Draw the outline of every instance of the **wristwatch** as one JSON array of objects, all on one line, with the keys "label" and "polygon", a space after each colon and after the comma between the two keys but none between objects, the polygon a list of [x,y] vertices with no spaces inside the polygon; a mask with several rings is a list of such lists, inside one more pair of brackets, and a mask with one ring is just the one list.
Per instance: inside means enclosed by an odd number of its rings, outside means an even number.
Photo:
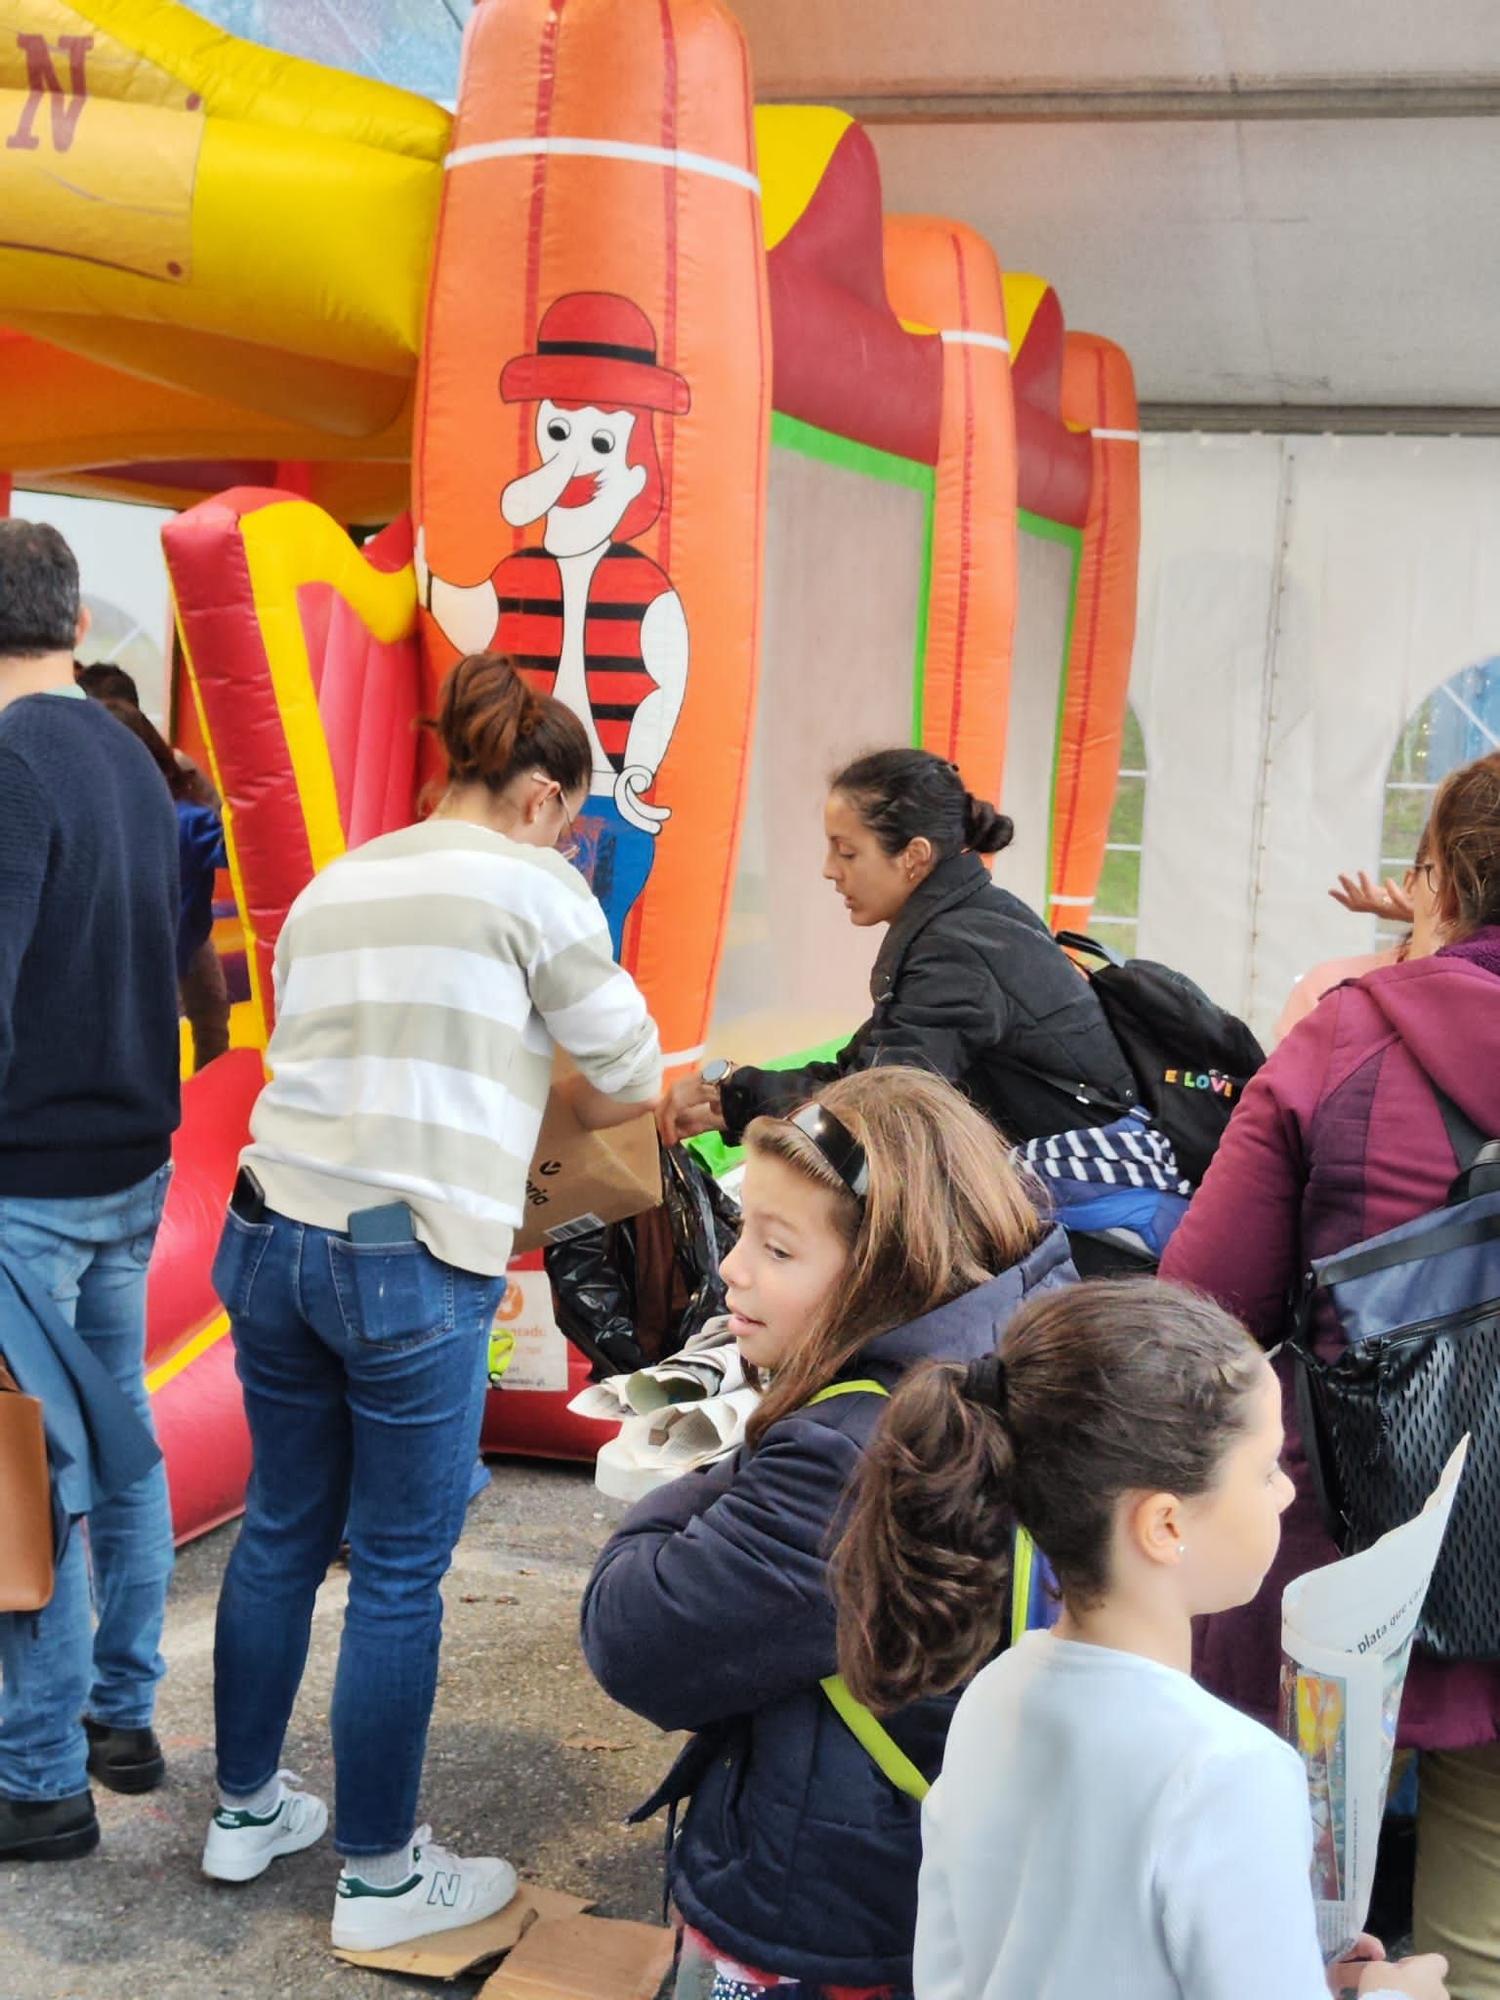
[{"label": "wristwatch", "polygon": [[733,1072],[735,1065],[732,1060],[720,1058],[706,1063],[699,1072],[702,1081],[712,1087],[720,1087]]}]

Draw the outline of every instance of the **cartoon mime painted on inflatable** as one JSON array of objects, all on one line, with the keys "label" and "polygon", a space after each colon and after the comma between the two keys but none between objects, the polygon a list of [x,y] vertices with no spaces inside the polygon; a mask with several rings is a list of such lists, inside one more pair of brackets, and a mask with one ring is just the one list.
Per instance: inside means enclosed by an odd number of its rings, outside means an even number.
[{"label": "cartoon mime painted on inflatable", "polygon": [[652,322],[631,300],[608,293],[575,293],[556,300],[541,319],[535,353],[512,358],[502,370],[499,393],[507,403],[537,403],[535,437],[540,463],[502,489],[499,511],[514,529],[546,521],[541,542],[503,558],[487,582],[465,587],[428,574],[420,538],[417,575],[425,602],[448,641],[462,652],[494,650],[512,659],[534,684],[572,706],[588,729],[594,760],[593,789],[578,823],[596,893],[607,915],[618,958],[628,915],[650,875],[656,838],[670,811],[650,797],[682,708],[689,662],[689,635],[682,604],[664,570],[630,544],[656,521],[664,505],[664,489],[653,425],[654,413],[683,416],[691,405],[685,378],[659,365]]}]

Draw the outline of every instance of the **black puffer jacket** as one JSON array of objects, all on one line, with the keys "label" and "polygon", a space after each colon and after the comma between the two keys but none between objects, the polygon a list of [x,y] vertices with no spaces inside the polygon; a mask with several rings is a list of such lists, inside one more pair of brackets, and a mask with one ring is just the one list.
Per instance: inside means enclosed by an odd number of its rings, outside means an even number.
[{"label": "black puffer jacket", "polygon": [[[872,1014],[834,1061],[788,1072],[738,1067],[722,1087],[727,1136],[735,1144],[753,1117],[787,1111],[839,1076],[872,1067],[898,1065],[931,1069],[958,1086],[1016,1143],[1112,1119],[1135,1098],[1133,1078],[1092,990],[1029,906],[994,883],[979,858],[967,853],[942,862],[912,896],[886,934],[871,977]],[[1059,1081],[1092,1091],[1104,1103],[1096,1105]]]},{"label": "black puffer jacket", "polygon": [[[671,1893],[687,1920],[740,1962],[819,1984],[910,1986],[920,1848],[919,1806],[885,1778],[836,1713],[818,1683],[836,1670],[836,1626],[825,1570],[829,1545],[849,1482],[885,1406],[877,1394],[850,1394],[794,1412],[769,1428],[757,1449],[671,1483],[636,1504],[600,1556],[582,1605],[582,1645],[594,1674],[617,1701],[665,1728],[698,1731],[660,1790],[637,1818],[691,1795],[692,1803],[674,1853]],[[990,1352],[1025,1296],[1074,1279],[1064,1232],[1055,1228],[1016,1266],[929,1315],[873,1339],[842,1371],[893,1388],[909,1368],[929,1359],[968,1361]],[[937,1774],[955,1696],[918,1702],[888,1719],[889,1733],[929,1779]]]}]

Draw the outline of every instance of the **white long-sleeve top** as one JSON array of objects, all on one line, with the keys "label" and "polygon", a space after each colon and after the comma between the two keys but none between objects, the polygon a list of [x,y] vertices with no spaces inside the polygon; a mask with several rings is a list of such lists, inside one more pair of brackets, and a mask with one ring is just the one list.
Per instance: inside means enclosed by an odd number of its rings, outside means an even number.
[{"label": "white long-sleeve top", "polygon": [[1037,1632],[982,1671],[957,1706],[941,1774],[925,1804],[914,1985],[917,2000],[1329,2000],[1310,1891],[1311,1823],[1304,1769],[1293,1749],[1177,1672],[1146,1659]]}]

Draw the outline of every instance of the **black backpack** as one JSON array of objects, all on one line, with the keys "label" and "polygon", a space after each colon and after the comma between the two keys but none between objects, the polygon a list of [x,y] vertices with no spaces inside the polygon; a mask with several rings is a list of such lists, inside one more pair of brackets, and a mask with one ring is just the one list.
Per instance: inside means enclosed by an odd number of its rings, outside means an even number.
[{"label": "black backpack", "polygon": [[[1444,1206],[1311,1263],[1288,1346],[1296,1366],[1299,1422],[1315,1491],[1330,1533],[1345,1554],[1364,1549],[1421,1510],[1461,1437],[1471,1438],[1466,1468],[1416,1631],[1416,1641],[1441,1660],[1500,1660],[1500,1545],[1494,1527],[1500,1512],[1500,1148],[1431,1082],[1459,1168]],[[1330,1359],[1315,1345],[1320,1300],[1347,1344]]]},{"label": "black backpack", "polygon": [[1084,968],[1135,1079],[1141,1103],[1172,1145],[1183,1178],[1199,1186],[1244,1086],[1265,1061],[1265,1053],[1246,1023],[1213,1002],[1188,976],[1148,959],[1126,960],[1082,933],[1060,932],[1056,941],[1068,952],[1097,960],[1097,969]]}]

